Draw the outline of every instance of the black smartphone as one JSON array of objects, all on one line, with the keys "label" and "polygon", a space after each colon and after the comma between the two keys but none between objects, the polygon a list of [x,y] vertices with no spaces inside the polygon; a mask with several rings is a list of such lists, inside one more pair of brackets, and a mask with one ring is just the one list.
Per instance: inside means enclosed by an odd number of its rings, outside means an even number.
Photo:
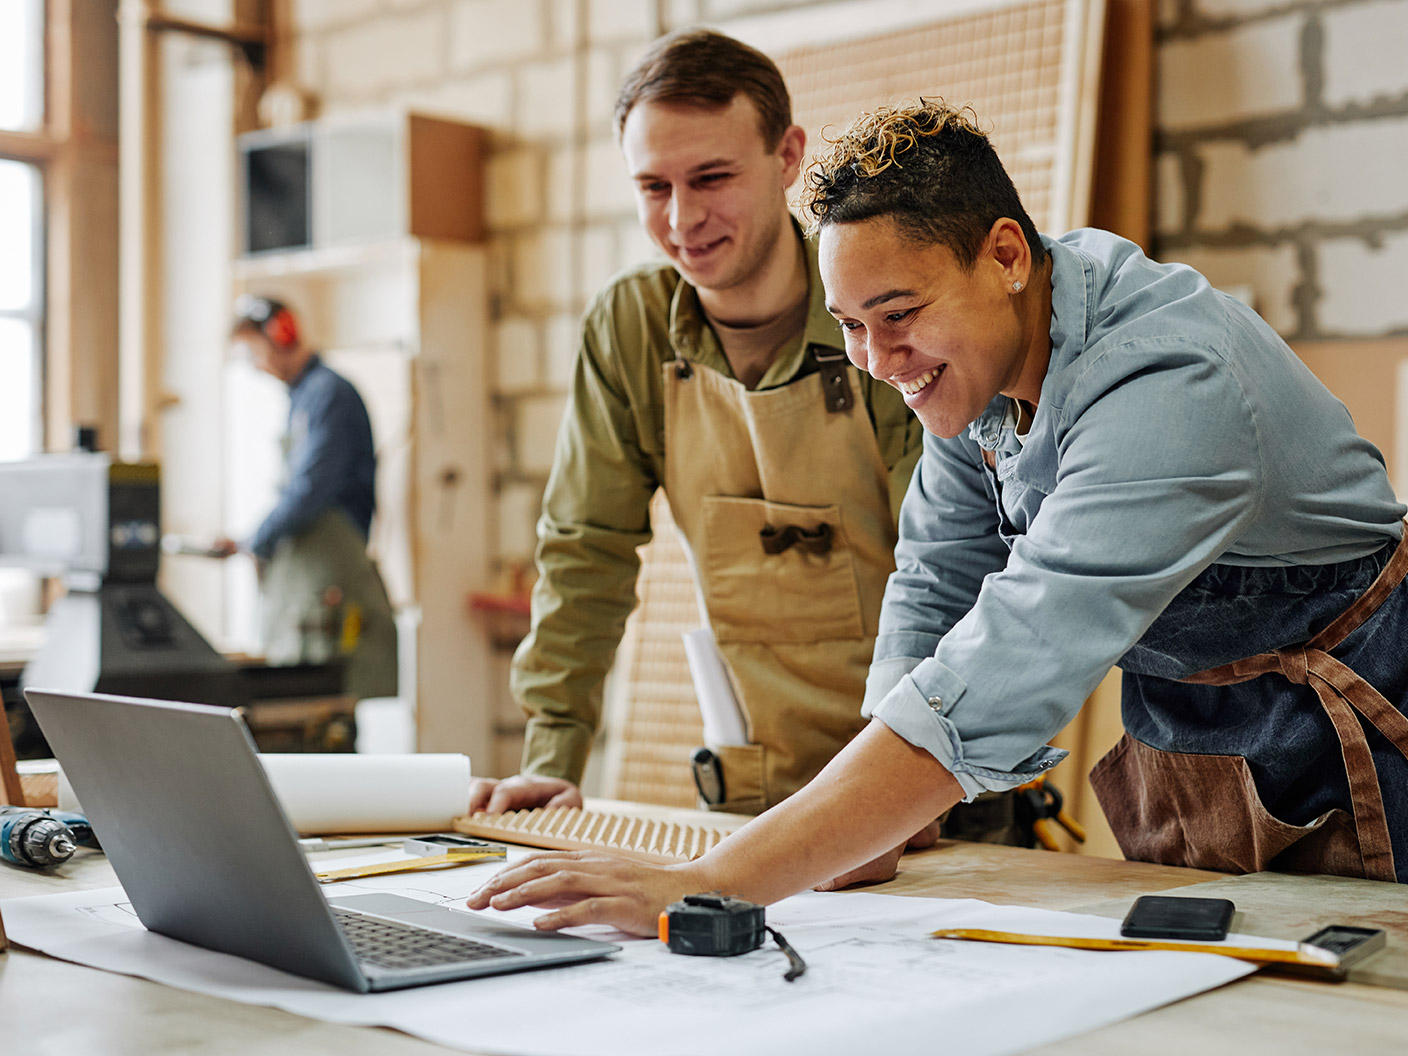
[{"label": "black smartphone", "polygon": [[1133,938],[1166,938],[1192,940],[1219,941],[1226,937],[1235,909],[1234,904],[1226,899],[1150,895],[1137,898],[1122,922],[1120,935]]}]

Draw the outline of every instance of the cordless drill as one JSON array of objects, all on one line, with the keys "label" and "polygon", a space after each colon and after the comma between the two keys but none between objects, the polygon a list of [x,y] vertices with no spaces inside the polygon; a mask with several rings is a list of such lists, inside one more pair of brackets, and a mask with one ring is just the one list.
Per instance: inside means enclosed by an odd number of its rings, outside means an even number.
[{"label": "cordless drill", "polygon": [[70,859],[78,846],[96,847],[97,843],[87,819],[82,814],[13,806],[0,806],[0,859],[22,866],[40,868],[57,865]]}]

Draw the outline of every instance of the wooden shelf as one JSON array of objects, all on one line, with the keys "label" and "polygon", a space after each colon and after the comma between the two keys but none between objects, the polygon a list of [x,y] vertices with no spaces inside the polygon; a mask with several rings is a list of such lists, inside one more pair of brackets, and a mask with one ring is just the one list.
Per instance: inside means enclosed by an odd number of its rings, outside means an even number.
[{"label": "wooden shelf", "polygon": [[480,593],[471,593],[468,597],[467,602],[469,609],[474,612],[480,612],[531,615],[531,601],[529,595],[504,595]]},{"label": "wooden shelf", "polygon": [[407,237],[328,247],[280,250],[237,258],[232,263],[232,275],[236,281],[255,281],[298,276],[324,276],[331,273],[383,267],[396,269],[414,266],[419,255],[420,240]]}]

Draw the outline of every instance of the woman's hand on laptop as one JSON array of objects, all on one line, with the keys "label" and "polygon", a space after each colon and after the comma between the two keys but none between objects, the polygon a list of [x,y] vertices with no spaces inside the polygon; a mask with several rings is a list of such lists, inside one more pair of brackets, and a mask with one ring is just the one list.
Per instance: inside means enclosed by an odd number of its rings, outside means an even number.
[{"label": "woman's hand on laptop", "polygon": [[652,936],[658,933],[658,916],[669,904],[689,894],[708,889],[694,862],[671,865],[653,865],[597,851],[536,853],[504,869],[468,899],[468,908],[507,910],[530,906],[553,909],[533,922],[535,927],[544,931],[589,924],[606,924],[635,935]]},{"label": "woman's hand on laptop", "polygon": [[469,813],[484,811],[492,813],[541,807],[582,807],[583,799],[578,787],[567,780],[528,774],[520,774],[503,780],[482,778],[472,779],[470,786]]}]

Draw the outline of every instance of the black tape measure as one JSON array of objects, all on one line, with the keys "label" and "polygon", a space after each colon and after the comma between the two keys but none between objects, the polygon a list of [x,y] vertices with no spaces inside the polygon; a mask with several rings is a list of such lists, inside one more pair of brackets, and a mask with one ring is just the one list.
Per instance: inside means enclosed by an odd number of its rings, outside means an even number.
[{"label": "black tape measure", "polygon": [[789,959],[789,968],[784,977],[789,983],[805,972],[805,962],[776,930],[766,925],[764,907],[741,899],[716,893],[690,895],[666,907],[658,919],[659,937],[673,953],[701,956],[735,956],[759,949],[769,933]]}]

